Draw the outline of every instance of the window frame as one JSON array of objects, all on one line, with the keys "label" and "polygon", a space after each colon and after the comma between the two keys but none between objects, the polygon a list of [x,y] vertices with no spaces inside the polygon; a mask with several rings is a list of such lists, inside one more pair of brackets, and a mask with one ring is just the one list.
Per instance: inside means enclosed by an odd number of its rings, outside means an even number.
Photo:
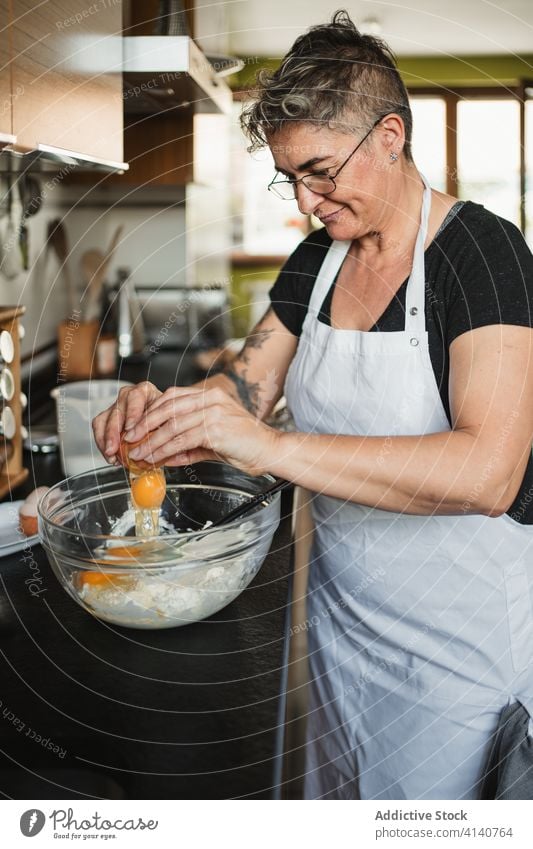
[{"label": "window frame", "polygon": [[516,86],[490,86],[443,88],[439,86],[407,87],[409,97],[428,96],[441,98],[445,102],[446,132],[445,154],[446,158],[446,193],[457,197],[458,171],[457,138],[457,107],[460,100],[469,99],[489,100],[500,99],[515,99],[519,106],[519,160],[520,164],[519,181],[520,198],[519,205],[520,228],[523,234],[526,230],[526,200],[525,107],[526,101],[533,100],[533,80],[521,79]]}]

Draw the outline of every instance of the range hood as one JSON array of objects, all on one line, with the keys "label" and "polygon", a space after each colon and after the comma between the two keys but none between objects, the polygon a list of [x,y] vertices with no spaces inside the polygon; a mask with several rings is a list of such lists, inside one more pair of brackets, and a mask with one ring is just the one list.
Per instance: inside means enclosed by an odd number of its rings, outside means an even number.
[{"label": "range hood", "polygon": [[142,115],[155,114],[177,108],[200,112],[229,113],[232,101],[231,90],[222,77],[239,69],[244,65],[239,60],[224,56],[213,56],[210,61],[189,36],[152,35],[148,36],[128,36],[123,38],[123,77],[125,114]]},{"label": "range hood", "polygon": [[15,149],[16,137],[12,136],[10,141],[4,141],[0,135],[0,173],[11,173],[17,175],[27,172],[46,173],[46,172],[57,173],[59,167],[72,167],[106,173],[123,173],[129,169],[129,163],[101,159],[74,151],[70,151],[59,147],[42,144],[37,144],[33,150],[23,151]]},{"label": "range hood", "polygon": [[0,132],[0,150],[6,147],[10,147],[12,145],[16,142],[16,137],[10,134]]}]

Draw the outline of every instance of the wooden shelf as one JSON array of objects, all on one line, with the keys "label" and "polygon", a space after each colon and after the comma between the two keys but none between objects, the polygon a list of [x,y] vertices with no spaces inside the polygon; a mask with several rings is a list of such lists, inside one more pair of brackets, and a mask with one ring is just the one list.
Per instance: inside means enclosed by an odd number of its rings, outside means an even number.
[{"label": "wooden shelf", "polygon": [[18,486],[27,478],[29,473],[28,469],[24,468],[19,472],[11,475],[0,474],[0,497],[2,497],[9,492],[13,491]]},{"label": "wooden shelf", "polygon": [[[0,331],[8,331],[11,335],[14,347],[14,357],[12,362],[7,365],[13,375],[15,386],[15,391],[12,399],[1,403],[11,408],[15,421],[15,435],[11,441],[13,446],[13,454],[3,467],[0,476],[0,498],[2,498],[24,481],[29,472],[22,466],[22,436],[21,432],[22,424],[20,357],[19,319],[25,313],[25,307],[2,307],[0,311]],[[3,442],[4,438],[0,435],[0,441]]]},{"label": "wooden shelf", "polygon": [[[4,23],[0,29],[0,147],[7,142],[12,133],[11,84],[11,76],[9,34],[9,30]],[[4,22],[8,20],[9,4],[8,0],[0,0],[0,21]]]}]

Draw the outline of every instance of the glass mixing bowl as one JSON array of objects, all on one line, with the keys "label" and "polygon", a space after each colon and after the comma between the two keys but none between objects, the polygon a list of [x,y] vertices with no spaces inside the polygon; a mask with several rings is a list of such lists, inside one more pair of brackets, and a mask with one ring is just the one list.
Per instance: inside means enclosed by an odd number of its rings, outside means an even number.
[{"label": "glass mixing bowl", "polygon": [[203,619],[224,607],[237,597],[256,575],[268,552],[280,516],[280,493],[270,497],[245,516],[219,528],[202,528],[268,487],[275,480],[269,475],[253,477],[225,463],[206,461],[190,466],[166,470],[167,493],[160,510],[159,536],[148,538],[135,537],[135,519],[127,475],[123,468],[108,466],[68,478],[50,489],[39,503],[39,532],[51,566],[65,590],[85,609],[98,618],[123,626],[135,628],[165,628],[178,626]]}]

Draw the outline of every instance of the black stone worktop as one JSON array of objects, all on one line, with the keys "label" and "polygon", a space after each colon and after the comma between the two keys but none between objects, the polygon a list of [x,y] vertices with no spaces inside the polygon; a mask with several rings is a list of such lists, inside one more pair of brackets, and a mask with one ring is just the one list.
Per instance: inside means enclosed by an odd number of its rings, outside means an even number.
[{"label": "black stone worktop", "polygon": [[[0,791],[5,797],[43,799],[84,798],[272,798],[280,794],[291,559],[290,513],[292,498],[290,491],[282,499],[282,519],[266,561],[250,587],[228,607],[204,621],[184,627],[156,631],[127,629],[100,622],[85,612],[61,588],[40,545],[0,559]],[[29,457],[32,480],[23,489],[60,480],[62,475],[56,455]],[[166,385],[166,375],[157,374],[155,357],[148,378]],[[131,366],[128,379],[143,379],[145,374]],[[177,368],[167,358],[167,371]],[[23,497],[22,489],[12,497]]]}]

